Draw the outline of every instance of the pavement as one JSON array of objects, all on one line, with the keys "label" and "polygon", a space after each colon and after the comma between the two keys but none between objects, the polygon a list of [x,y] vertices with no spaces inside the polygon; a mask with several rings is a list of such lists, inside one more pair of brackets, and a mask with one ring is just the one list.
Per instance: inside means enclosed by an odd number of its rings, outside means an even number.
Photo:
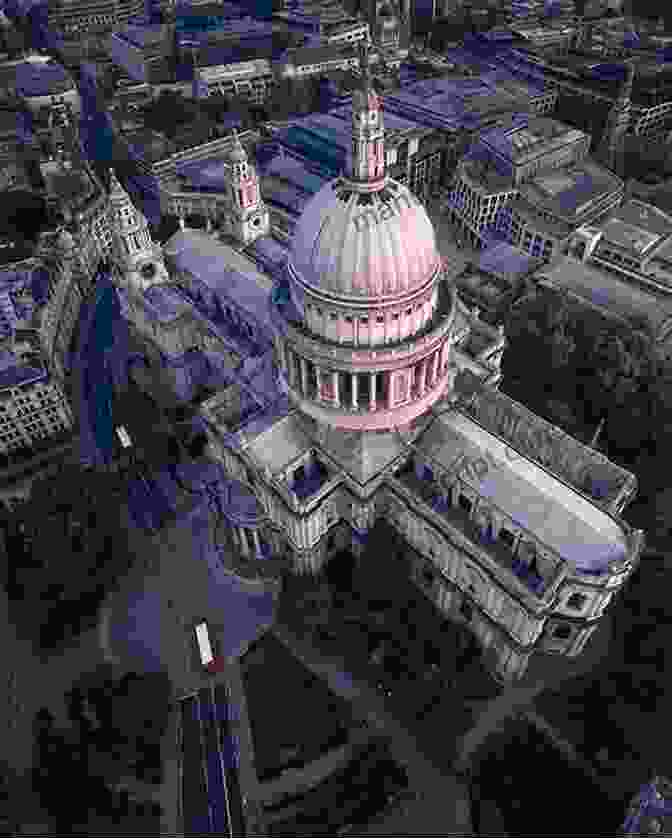
[{"label": "pavement", "polygon": [[409,787],[419,792],[416,805],[410,804],[407,813],[399,812],[396,826],[399,836],[409,830],[409,835],[451,835],[464,836],[473,834],[469,810],[468,787],[454,775],[440,771],[419,751],[416,738],[395,720],[386,708],[382,699],[369,685],[343,670],[341,662],[317,650],[305,638],[301,638],[286,627],[276,623],[271,631],[313,673],[327,682],[332,690],[350,703],[354,714],[369,723],[372,729],[387,738],[393,758],[407,770],[409,777]]},{"label": "pavement", "polygon": [[536,697],[546,690],[560,690],[563,684],[580,675],[590,672],[607,656],[612,635],[612,616],[607,613],[581,655],[574,659],[564,659],[559,656],[538,654],[532,657],[527,673],[516,683],[506,687],[499,696],[486,702],[481,706],[476,724],[463,736],[458,748],[458,755],[454,765],[458,773],[468,773],[473,759],[480,747],[491,733],[501,730],[511,718],[532,706]]}]

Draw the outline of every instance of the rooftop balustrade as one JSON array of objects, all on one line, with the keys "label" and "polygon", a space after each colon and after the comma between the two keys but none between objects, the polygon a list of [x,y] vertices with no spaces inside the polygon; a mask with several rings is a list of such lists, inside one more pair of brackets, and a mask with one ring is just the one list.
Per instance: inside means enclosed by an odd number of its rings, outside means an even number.
[{"label": "rooftop balustrade", "polygon": [[[512,574],[528,591],[541,598],[556,581],[557,573],[542,577],[537,565],[537,555],[532,546],[540,541],[516,522],[514,527],[523,535],[510,545],[503,539],[495,536],[490,526],[483,528],[472,519],[472,505],[468,510],[459,503],[452,504],[445,491],[438,483],[429,467],[414,468],[410,463],[395,476],[398,481],[425,504],[473,542],[481,546],[498,565]],[[495,506],[490,500],[477,496],[478,500],[475,506],[480,508],[481,501],[489,509],[499,514],[505,522],[510,519],[509,515]],[[549,546],[543,545],[543,553],[556,559],[558,567],[563,559]]]}]

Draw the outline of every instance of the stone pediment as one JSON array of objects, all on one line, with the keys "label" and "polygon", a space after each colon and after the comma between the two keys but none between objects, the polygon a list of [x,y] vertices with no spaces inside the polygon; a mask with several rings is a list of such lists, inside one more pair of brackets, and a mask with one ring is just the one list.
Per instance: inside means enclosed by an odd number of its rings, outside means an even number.
[{"label": "stone pediment", "polygon": [[359,483],[364,485],[384,472],[405,450],[404,441],[394,432],[379,433],[368,431],[357,431],[347,432],[336,429],[327,428],[322,430],[320,437],[320,446],[339,466]]}]

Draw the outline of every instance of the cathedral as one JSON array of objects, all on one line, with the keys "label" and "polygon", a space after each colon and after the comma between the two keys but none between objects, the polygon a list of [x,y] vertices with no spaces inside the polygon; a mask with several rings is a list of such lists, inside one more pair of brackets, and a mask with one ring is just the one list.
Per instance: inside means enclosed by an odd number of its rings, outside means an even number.
[{"label": "cathedral", "polygon": [[[483,647],[485,664],[500,682],[520,678],[537,651],[572,658],[583,651],[611,600],[635,569],[643,544],[643,532],[631,529],[620,515],[637,490],[635,477],[498,391],[504,330],[489,326],[461,302],[439,254],[433,224],[417,197],[386,173],[384,115],[363,60],[361,87],[353,94],[352,141],[345,173],[323,186],[307,204],[295,230],[283,271],[269,277],[211,231],[178,230],[161,249],[152,243],[145,220],[113,177],[111,199],[115,213],[114,279],[137,344],[147,358],[147,368],[138,371],[143,388],[166,387],[180,400],[195,399],[208,441],[207,455],[222,467],[229,483],[222,504],[229,525],[220,561],[245,574],[272,575],[274,566],[301,574],[320,574],[333,555],[347,549],[363,562],[368,536],[379,518],[396,530],[412,580],[450,621],[468,625]],[[234,211],[224,223],[244,243],[250,235],[268,235],[267,219],[253,165],[236,140],[229,157]]]}]

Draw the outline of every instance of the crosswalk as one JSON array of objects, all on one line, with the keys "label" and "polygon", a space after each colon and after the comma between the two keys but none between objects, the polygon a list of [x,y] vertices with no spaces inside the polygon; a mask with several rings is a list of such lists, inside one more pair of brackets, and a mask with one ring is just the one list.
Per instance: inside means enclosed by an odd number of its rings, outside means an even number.
[{"label": "crosswalk", "polygon": [[235,721],[235,710],[223,685],[214,683],[181,701],[182,811],[185,836],[245,836],[245,824],[242,797],[238,778],[239,746],[237,738],[231,731],[231,723]]}]

